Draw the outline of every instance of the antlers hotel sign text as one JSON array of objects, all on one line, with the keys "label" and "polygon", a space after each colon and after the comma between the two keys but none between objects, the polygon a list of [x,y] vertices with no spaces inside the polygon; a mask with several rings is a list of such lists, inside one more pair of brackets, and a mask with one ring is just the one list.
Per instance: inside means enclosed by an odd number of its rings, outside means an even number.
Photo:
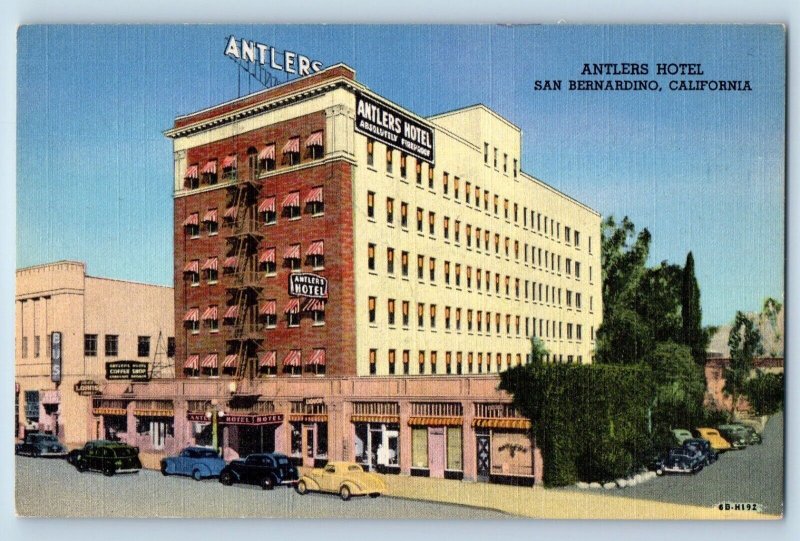
[{"label": "antlers hotel sign text", "polygon": [[282,71],[288,74],[307,75],[320,71],[324,65],[319,61],[311,59],[304,55],[288,50],[281,52],[271,46],[250,40],[238,39],[231,34],[225,49],[225,55],[242,61],[268,67],[274,70]]}]

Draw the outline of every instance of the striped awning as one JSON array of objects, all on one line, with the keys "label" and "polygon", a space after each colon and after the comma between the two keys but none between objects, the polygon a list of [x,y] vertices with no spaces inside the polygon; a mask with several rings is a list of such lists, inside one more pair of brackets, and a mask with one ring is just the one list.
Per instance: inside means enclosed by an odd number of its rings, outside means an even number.
[{"label": "striped awning", "polygon": [[260,152],[258,156],[258,160],[275,160],[275,144],[271,144],[264,147]]},{"label": "striped awning", "polygon": [[312,242],[306,252],[306,256],[324,255],[324,241],[320,240]]},{"label": "striped awning", "polygon": [[184,321],[187,322],[194,322],[199,320],[199,309],[197,308],[192,308],[187,311],[184,316]]},{"label": "striped awning", "polygon": [[305,204],[314,203],[323,203],[323,187],[317,187],[310,190],[304,200]]},{"label": "striped awning", "polygon": [[308,423],[323,422],[328,422],[328,414],[313,414],[293,413],[289,413],[289,422],[304,422]]},{"label": "striped awning", "polygon": [[275,248],[268,248],[262,252],[259,258],[259,263],[275,263],[275,252],[276,252]]},{"label": "striped awning", "polygon": [[187,226],[194,225],[199,225],[199,213],[192,213],[185,219],[182,225],[185,227]]},{"label": "striped awning", "polygon": [[184,368],[187,369],[197,370],[199,362],[199,355],[189,355],[186,360],[184,364]]},{"label": "striped awning", "polygon": [[284,254],[284,259],[300,259],[300,244],[294,244],[289,247]]},{"label": "striped awning", "polygon": [[185,273],[195,273],[199,272],[199,260],[192,260],[185,265],[183,271]]},{"label": "striped awning", "polygon": [[208,320],[218,320],[218,313],[217,306],[210,306],[202,313],[201,319],[205,321]]},{"label": "striped awning", "polygon": [[290,153],[296,153],[300,151],[299,137],[294,137],[290,139],[284,146],[282,150],[283,154]]},{"label": "striped awning", "polygon": [[217,222],[218,220],[218,216],[217,209],[215,208],[213,209],[209,209],[205,214],[203,218],[203,222]]},{"label": "striped awning", "polygon": [[301,350],[290,350],[285,357],[283,361],[283,366],[293,366],[291,367],[301,366]]},{"label": "striped awning", "polygon": [[326,366],[326,349],[314,349],[310,358],[307,364],[314,366]]},{"label": "striped awning", "polygon": [[258,208],[259,213],[271,212],[275,212],[275,204],[276,198],[273,196],[268,197],[261,202]]},{"label": "striped awning", "polygon": [[223,368],[237,368],[239,364],[239,359],[238,355],[233,354],[231,355],[227,355],[223,363]]},{"label": "striped awning", "polygon": [[205,356],[201,364],[201,368],[217,368],[218,364],[218,356],[215,352],[214,354],[209,354]]},{"label": "striped awning", "polygon": [[261,306],[259,311],[260,315],[272,316],[276,315],[276,304],[277,304],[275,300],[271,300],[263,303]]},{"label": "striped awning", "polygon": [[187,170],[184,177],[186,179],[197,179],[198,177],[198,165],[191,165]]},{"label": "striped awning", "polygon": [[238,316],[239,310],[239,306],[237,305],[232,305],[227,308],[227,309],[224,315],[224,319],[234,319]]},{"label": "striped awning", "polygon": [[206,164],[201,171],[201,173],[206,174],[216,174],[217,170],[217,164],[216,160],[211,160],[206,163]]},{"label": "striped awning", "polygon": [[236,268],[238,260],[236,256],[230,256],[225,259],[223,266],[225,268]]},{"label": "striped awning", "polygon": [[529,429],[532,427],[530,420],[518,418],[475,418],[472,423],[472,427],[489,428],[522,429]]},{"label": "striped awning", "polygon": [[127,415],[127,410],[122,408],[102,407],[98,408],[93,408],[93,415],[104,415],[123,416]]},{"label": "striped awning", "polygon": [[218,258],[216,257],[209,257],[204,263],[201,269],[202,270],[217,270],[218,268]]},{"label": "striped awning", "polygon": [[464,423],[462,417],[450,417],[428,416],[418,416],[409,418],[408,423],[409,426],[460,426]]},{"label": "striped awning", "polygon": [[224,169],[235,168],[237,164],[237,156],[235,155],[230,155],[225,157],[222,163],[223,170]]},{"label": "striped awning", "polygon": [[170,409],[140,409],[136,408],[133,412],[135,416],[142,417],[174,417],[174,410]]},{"label": "striped awning", "polygon": [[238,214],[238,207],[234,206],[235,207],[228,207],[224,215],[225,220],[226,219],[232,219],[230,220],[236,219],[236,218]]},{"label": "striped awning", "polygon": [[351,415],[351,422],[356,423],[365,423],[398,424],[400,419],[399,416],[393,415]]},{"label": "striped awning", "polygon": [[283,201],[282,206],[285,207],[300,207],[300,199],[299,192],[292,192],[287,195]]},{"label": "striped awning", "polygon": [[285,308],[285,313],[298,313],[300,310],[299,301],[298,297],[290,299]]},{"label": "striped awning", "polygon": [[324,300],[320,299],[309,299],[304,306],[303,311],[310,312],[323,312],[325,309],[325,304]]},{"label": "striped awning", "polygon": [[323,131],[316,131],[311,134],[306,140],[305,145],[306,147],[319,146],[323,145]]},{"label": "striped awning", "polygon": [[259,363],[259,367],[267,367],[269,368],[276,367],[276,363],[277,351],[268,351],[260,358]]}]

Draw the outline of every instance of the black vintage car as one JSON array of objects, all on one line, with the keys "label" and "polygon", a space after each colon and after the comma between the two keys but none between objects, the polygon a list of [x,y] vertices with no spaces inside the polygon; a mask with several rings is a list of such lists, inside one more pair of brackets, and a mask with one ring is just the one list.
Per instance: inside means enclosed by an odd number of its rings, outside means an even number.
[{"label": "black vintage car", "polygon": [[229,486],[235,483],[255,484],[261,486],[265,490],[270,490],[279,485],[295,486],[299,478],[297,469],[293,466],[287,456],[279,453],[250,454],[243,460],[234,460],[224,467],[220,473],[219,480],[224,485]]},{"label": "black vintage car", "polygon": [[57,457],[61,458],[66,457],[68,453],[67,449],[58,439],[55,435],[38,433],[28,433],[23,442],[15,445],[15,454],[20,455],[25,455],[33,457]]},{"label": "black vintage car", "polygon": [[707,440],[699,438],[692,438],[684,441],[682,447],[693,454],[700,453],[703,458],[704,465],[707,466],[711,464],[717,460],[719,455],[716,451],[715,452]]},{"label": "black vintage car", "polygon": [[116,473],[138,473],[142,467],[139,457],[139,449],[123,443],[104,440],[95,440],[86,443],[83,448],[70,453],[69,459],[79,472],[92,471],[98,471],[107,476],[112,476]]},{"label": "black vintage car", "polygon": [[669,450],[665,456],[655,465],[655,473],[660,476],[666,473],[696,473],[702,469],[704,465],[704,459],[699,452],[694,452],[685,448],[674,448]]}]

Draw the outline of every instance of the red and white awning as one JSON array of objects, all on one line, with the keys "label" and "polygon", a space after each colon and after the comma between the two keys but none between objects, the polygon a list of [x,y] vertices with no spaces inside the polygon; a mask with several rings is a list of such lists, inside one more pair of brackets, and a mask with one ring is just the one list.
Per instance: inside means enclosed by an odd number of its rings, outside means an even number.
[{"label": "red and white awning", "polygon": [[182,225],[185,227],[187,226],[194,225],[199,225],[199,213],[192,213],[185,219]]},{"label": "red and white awning", "polygon": [[237,368],[239,364],[239,360],[238,355],[233,354],[231,355],[227,355],[224,361],[223,366],[225,368]]},{"label": "red and white awning", "polygon": [[218,216],[217,210],[216,208],[214,209],[209,209],[205,214],[203,218],[203,222],[217,222],[218,220],[217,216]]},{"label": "red and white awning", "polygon": [[206,260],[203,265],[201,269],[202,270],[217,270],[218,268],[218,258],[216,257],[211,257]]},{"label": "red and white awning", "polygon": [[275,160],[275,144],[271,144],[264,147],[260,152],[258,156],[258,160]]},{"label": "red and white awning", "polygon": [[305,143],[306,147],[319,146],[323,146],[323,131],[318,131],[311,134],[307,139]]},{"label": "red and white awning", "polygon": [[259,213],[271,212],[275,212],[275,203],[276,199],[273,195],[272,197],[268,197],[261,202],[258,208]]},{"label": "red and white awning", "polygon": [[238,261],[236,256],[230,256],[225,259],[225,260],[223,264],[223,267],[227,269],[231,268],[235,269]]},{"label": "red and white awning", "polygon": [[184,177],[186,179],[197,179],[198,177],[198,165],[191,165],[187,170]]},{"label": "red and white awning", "polygon": [[268,351],[260,358],[259,363],[259,367],[267,367],[269,368],[276,367],[276,363],[277,351]]},{"label": "red and white awning", "polygon": [[260,315],[270,316],[274,316],[277,312],[276,305],[277,304],[275,300],[267,301],[261,305],[259,312]]},{"label": "red and white awning", "polygon": [[234,319],[238,316],[239,310],[239,306],[237,305],[232,305],[227,308],[227,309],[224,315],[224,319]]},{"label": "red and white awning", "polygon": [[234,206],[235,207],[229,207],[226,211],[224,215],[224,218],[233,220],[237,218],[238,212],[238,207]]},{"label": "red and white awning", "polygon": [[184,364],[185,369],[198,370],[199,355],[191,355],[187,357],[187,358]]},{"label": "red and white awning", "polygon": [[284,255],[284,259],[300,259],[300,244],[294,244],[289,247],[286,251]]},{"label": "red and white awning", "polygon": [[195,322],[199,320],[199,308],[193,308],[188,310],[185,314],[183,318],[184,322]]},{"label": "red and white awning", "polygon": [[311,312],[323,312],[325,308],[325,302],[321,299],[311,299],[304,305],[304,311]]},{"label": "red and white awning", "polygon": [[216,174],[217,170],[217,164],[216,160],[211,160],[206,163],[206,165],[202,168],[201,173],[204,174]]},{"label": "red and white awning", "polygon": [[237,164],[237,156],[235,155],[230,155],[225,157],[222,163],[223,170],[224,169],[226,169],[235,168]]},{"label": "red and white awning", "polygon": [[300,201],[299,192],[292,192],[287,195],[283,202],[282,207],[300,207]]},{"label": "red and white awning", "polygon": [[304,200],[305,204],[316,203],[323,203],[323,187],[317,187],[312,189],[311,189]]},{"label": "red and white awning", "polygon": [[217,368],[218,364],[218,354],[207,354],[204,358],[201,364],[201,368]]},{"label": "red and white awning", "polygon": [[296,313],[300,312],[299,299],[297,298],[290,299],[285,308],[285,313],[289,314],[290,313]]},{"label": "red and white awning", "polygon": [[284,359],[283,364],[285,366],[301,366],[301,350],[290,350]]},{"label": "red and white awning", "polygon": [[321,241],[316,241],[312,242],[306,252],[306,256],[314,256],[318,255],[320,256],[324,255],[324,241],[320,240]]},{"label": "red and white awning", "polygon": [[300,150],[299,137],[294,137],[290,139],[284,146],[282,150],[283,154],[290,153],[298,153]]},{"label": "red and white awning", "polygon": [[268,248],[260,255],[259,260],[260,263],[275,263],[275,252],[276,252],[275,248]]},{"label": "red and white awning", "polygon": [[211,320],[218,320],[218,313],[217,306],[209,306],[203,313],[201,317],[202,321]]},{"label": "red and white awning", "polygon": [[199,260],[192,260],[186,264],[183,270],[184,273],[198,273],[199,271]]},{"label": "red and white awning", "polygon": [[310,360],[308,361],[308,365],[325,366],[326,362],[326,349],[314,349],[311,356]]}]

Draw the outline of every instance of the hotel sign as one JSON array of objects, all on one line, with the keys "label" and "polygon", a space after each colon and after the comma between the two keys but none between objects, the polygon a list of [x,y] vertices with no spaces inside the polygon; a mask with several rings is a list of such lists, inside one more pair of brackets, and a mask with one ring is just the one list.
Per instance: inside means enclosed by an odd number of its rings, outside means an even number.
[{"label": "hotel sign", "polygon": [[288,74],[295,74],[303,76],[318,72],[322,69],[323,65],[320,61],[312,59],[304,55],[288,50],[282,52],[271,46],[251,40],[241,39],[231,35],[228,39],[224,54],[229,57],[239,61],[284,72]]},{"label": "hotel sign", "polygon": [[327,299],[328,295],[328,280],[323,276],[311,273],[295,273],[289,275],[288,292],[290,296],[323,299]]},{"label": "hotel sign", "polygon": [[434,133],[433,129],[390,106],[375,100],[361,93],[356,93],[356,111],[355,130],[367,136],[415,157],[434,166]]},{"label": "hotel sign", "polygon": [[149,363],[129,360],[110,362],[106,363],[106,380],[120,380],[149,381],[148,368]]}]

